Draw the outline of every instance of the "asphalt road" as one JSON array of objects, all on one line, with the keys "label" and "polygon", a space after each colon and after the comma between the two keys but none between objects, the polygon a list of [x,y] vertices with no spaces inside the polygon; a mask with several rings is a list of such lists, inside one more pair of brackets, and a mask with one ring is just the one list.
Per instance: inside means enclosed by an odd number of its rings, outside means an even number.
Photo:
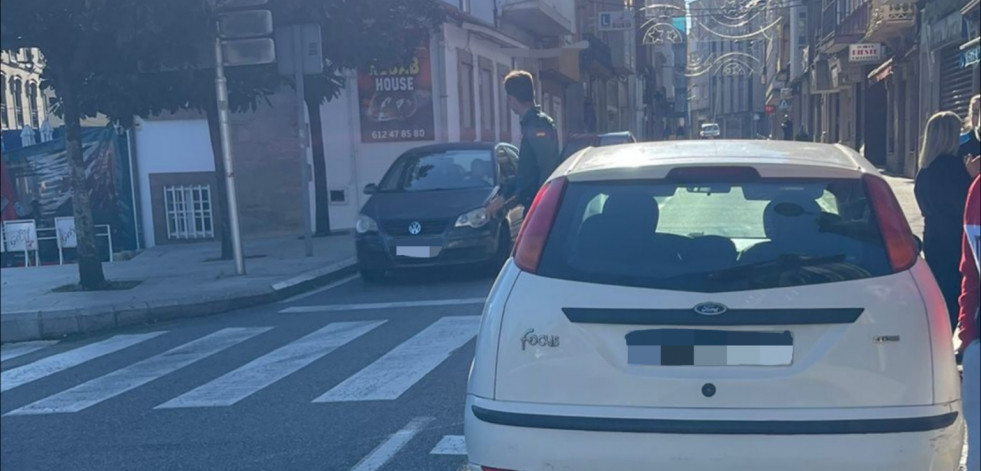
[{"label": "asphalt road", "polygon": [[466,384],[481,305],[493,281],[492,277],[459,272],[408,276],[379,285],[367,285],[357,278],[343,280],[333,287],[275,304],[204,318],[175,321],[65,341],[3,346],[0,412],[0,468],[6,470],[295,470],[459,470],[465,465],[462,420]]}]

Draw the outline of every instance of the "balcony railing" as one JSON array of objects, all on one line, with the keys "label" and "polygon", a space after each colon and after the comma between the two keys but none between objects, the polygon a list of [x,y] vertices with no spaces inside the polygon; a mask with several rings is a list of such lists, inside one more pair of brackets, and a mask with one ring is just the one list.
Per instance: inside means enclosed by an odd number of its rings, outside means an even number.
[{"label": "balcony railing", "polygon": [[912,2],[897,3],[893,1],[883,0],[873,0],[868,28],[867,39],[875,41],[884,41],[901,34],[905,31],[915,26],[916,20],[916,4]]},{"label": "balcony railing", "polygon": [[821,43],[827,45],[843,45],[859,41],[867,32],[871,15],[871,1],[864,1],[850,13],[845,10],[846,3],[837,0],[833,0],[823,9],[821,31]]}]

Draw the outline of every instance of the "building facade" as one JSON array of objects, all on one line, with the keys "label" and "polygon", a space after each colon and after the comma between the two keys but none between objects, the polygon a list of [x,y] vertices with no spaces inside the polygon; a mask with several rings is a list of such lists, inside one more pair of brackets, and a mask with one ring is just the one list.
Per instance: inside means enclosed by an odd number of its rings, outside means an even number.
[{"label": "building facade", "polygon": [[44,66],[44,59],[36,48],[22,48],[16,50],[0,51],[0,128],[6,136],[14,135],[8,131],[22,131],[26,126],[37,132],[48,117],[49,99],[41,90],[41,76]]}]

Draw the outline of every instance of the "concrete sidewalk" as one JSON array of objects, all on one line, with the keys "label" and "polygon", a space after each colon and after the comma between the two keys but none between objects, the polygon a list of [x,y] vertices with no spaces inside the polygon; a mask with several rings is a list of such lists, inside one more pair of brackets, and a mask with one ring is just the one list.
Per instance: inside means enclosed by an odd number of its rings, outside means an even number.
[{"label": "concrete sidewalk", "polygon": [[215,242],[160,246],[142,252],[131,260],[103,264],[106,275],[110,281],[140,281],[140,285],[128,290],[89,292],[51,292],[56,288],[78,282],[77,265],[47,266],[23,268],[5,268],[0,272],[2,283],[0,298],[0,341],[4,342],[54,338],[173,318],[208,315],[270,302],[281,299],[355,271],[354,245],[352,235],[343,234],[315,239],[314,256],[305,258],[303,240],[293,236],[244,241],[247,276],[235,276],[234,262],[212,260],[220,255],[220,245]]}]

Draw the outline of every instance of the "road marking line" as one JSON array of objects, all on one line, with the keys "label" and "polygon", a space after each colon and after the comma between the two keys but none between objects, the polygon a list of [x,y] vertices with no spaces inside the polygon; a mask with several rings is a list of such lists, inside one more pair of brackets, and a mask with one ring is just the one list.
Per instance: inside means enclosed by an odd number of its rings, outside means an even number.
[{"label": "road marking line", "polygon": [[467,455],[465,437],[461,435],[445,435],[429,453],[435,455]]},{"label": "road marking line", "polygon": [[363,310],[405,308],[443,306],[484,304],[487,298],[462,298],[456,299],[396,302],[332,305],[308,306],[296,306],[283,309],[279,313],[310,313]]},{"label": "road marking line", "polygon": [[34,352],[57,343],[57,341],[34,341],[15,344],[5,345],[0,349],[0,362],[5,361]]},{"label": "road marking line", "polygon": [[48,397],[10,412],[4,415],[23,415],[77,412],[129,391],[228,348],[241,342],[271,329],[270,327],[238,327],[223,329],[90,381]]},{"label": "road marking line", "polygon": [[286,304],[298,301],[306,298],[341,286],[359,278],[358,274],[350,276],[309,292],[299,294],[290,298],[280,301],[281,304]]},{"label": "road marking line", "polygon": [[5,391],[48,376],[114,352],[127,348],[165,333],[165,331],[141,334],[119,335],[94,343],[53,355],[25,365],[5,371],[0,376],[0,391]]},{"label": "road marking line", "polygon": [[385,323],[384,321],[352,322],[333,323],[254,360],[243,366],[180,396],[155,407],[155,409],[198,407],[230,406],[282,379]]},{"label": "road marking line", "polygon": [[340,402],[396,399],[444,361],[454,352],[476,335],[480,316],[454,316],[441,318],[425,329],[393,349],[373,363],[317,398],[312,402]]},{"label": "road marking line", "polygon": [[409,422],[405,427],[393,434],[374,449],[355,466],[351,471],[376,471],[380,469],[389,461],[419,432],[428,424],[435,419],[432,417],[416,417]]},{"label": "road marking line", "polygon": [[333,273],[344,269],[356,265],[357,261],[354,256],[349,258],[321,268],[308,271],[302,274],[271,285],[273,290],[278,291],[309,281],[313,280],[319,277],[329,275]]}]

